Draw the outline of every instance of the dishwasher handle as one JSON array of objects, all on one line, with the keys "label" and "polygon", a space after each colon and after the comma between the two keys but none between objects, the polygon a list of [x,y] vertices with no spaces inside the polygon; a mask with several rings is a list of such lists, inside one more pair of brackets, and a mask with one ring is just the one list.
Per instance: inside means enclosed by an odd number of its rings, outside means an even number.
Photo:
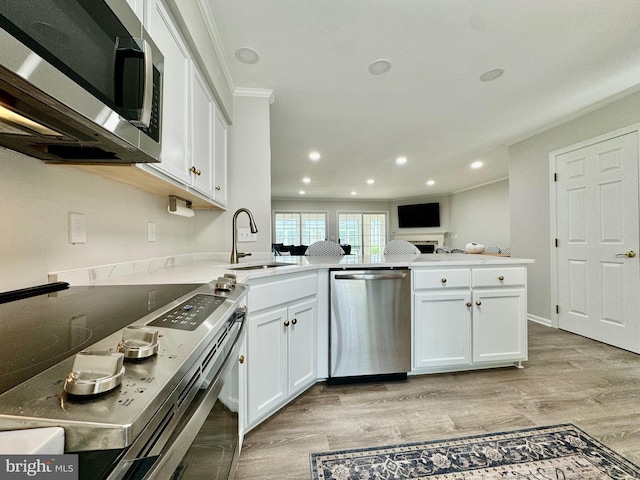
[{"label": "dishwasher handle", "polygon": [[395,272],[393,273],[377,273],[355,274],[337,274],[333,277],[337,280],[376,280],[399,279],[404,279],[407,277],[407,273]]}]

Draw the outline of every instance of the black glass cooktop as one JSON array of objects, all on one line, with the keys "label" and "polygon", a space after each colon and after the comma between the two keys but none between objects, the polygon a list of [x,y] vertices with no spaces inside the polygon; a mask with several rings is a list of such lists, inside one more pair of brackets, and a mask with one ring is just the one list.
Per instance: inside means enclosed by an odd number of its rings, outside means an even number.
[{"label": "black glass cooktop", "polygon": [[201,286],[201,284],[159,284],[155,285],[124,285],[74,286],[52,293],[0,303],[0,336],[3,340],[0,350],[0,394],[7,390],[154,311]]}]

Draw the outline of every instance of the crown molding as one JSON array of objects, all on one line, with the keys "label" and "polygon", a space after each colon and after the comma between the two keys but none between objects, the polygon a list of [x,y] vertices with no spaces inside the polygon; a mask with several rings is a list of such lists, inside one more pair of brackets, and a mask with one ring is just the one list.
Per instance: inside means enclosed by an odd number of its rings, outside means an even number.
[{"label": "crown molding", "polygon": [[216,25],[214,17],[210,7],[206,0],[197,0],[197,4],[202,13],[204,22],[208,33],[219,61],[222,72],[231,92],[235,91],[234,83],[230,73],[226,59],[224,47]]},{"label": "crown molding", "polygon": [[268,98],[270,105],[274,103],[275,99],[273,90],[269,89],[250,88],[236,87],[233,94],[235,96],[251,97]]}]

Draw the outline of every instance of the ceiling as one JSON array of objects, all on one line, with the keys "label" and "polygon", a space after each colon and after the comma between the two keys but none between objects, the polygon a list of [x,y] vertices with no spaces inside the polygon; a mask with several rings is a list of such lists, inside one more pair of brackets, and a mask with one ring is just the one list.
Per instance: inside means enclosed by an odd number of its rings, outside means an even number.
[{"label": "ceiling", "polygon": [[[508,145],[636,90],[640,82],[640,1],[634,0],[345,0],[204,0],[211,11],[233,88],[273,89],[275,101],[271,108],[272,198],[297,198],[304,189],[304,198],[333,199],[395,199],[446,194],[508,178]],[[259,62],[245,65],[235,58],[236,49],[248,46],[259,54]],[[389,59],[392,68],[382,76],[369,73],[369,64],[379,59]],[[494,81],[482,82],[478,77],[493,68],[503,68],[505,73]],[[309,160],[311,150],[321,153],[318,162]],[[484,165],[475,171],[468,166],[479,159]],[[399,155],[408,159],[401,167],[394,162]]]}]

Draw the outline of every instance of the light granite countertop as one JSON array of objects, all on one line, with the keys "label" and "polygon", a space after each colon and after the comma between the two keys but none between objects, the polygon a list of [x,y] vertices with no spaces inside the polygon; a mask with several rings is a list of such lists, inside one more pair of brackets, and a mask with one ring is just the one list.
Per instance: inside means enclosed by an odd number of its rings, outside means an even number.
[{"label": "light granite countertop", "polygon": [[[271,254],[257,254],[242,258],[239,264],[229,264],[227,253],[199,253],[157,258],[55,272],[49,273],[49,281],[64,281],[74,285],[109,284],[149,284],[188,283],[199,284],[211,282],[228,272],[236,274],[238,282],[245,282],[250,279],[270,277],[310,270],[332,268],[429,267],[508,265],[519,265],[535,263],[532,259],[488,255],[460,254],[426,254],[414,255],[364,256],[352,255],[323,257],[293,256],[275,256]],[[271,263],[286,264],[273,268],[266,268],[254,270],[234,270],[234,268]]]}]

